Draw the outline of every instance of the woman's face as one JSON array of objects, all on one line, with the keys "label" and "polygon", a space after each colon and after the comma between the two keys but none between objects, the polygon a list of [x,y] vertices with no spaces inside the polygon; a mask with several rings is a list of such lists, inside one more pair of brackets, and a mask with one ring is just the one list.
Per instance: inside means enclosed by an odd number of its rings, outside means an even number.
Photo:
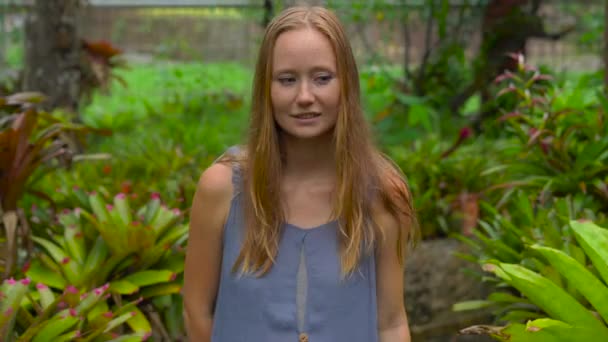
[{"label": "woman's face", "polygon": [[340,86],[337,74],[336,58],[329,40],[321,33],[309,27],[285,32],[279,35],[274,47],[271,89],[271,95],[274,119],[283,132],[296,138],[312,138],[320,136],[333,129],[337,120],[340,97]]}]

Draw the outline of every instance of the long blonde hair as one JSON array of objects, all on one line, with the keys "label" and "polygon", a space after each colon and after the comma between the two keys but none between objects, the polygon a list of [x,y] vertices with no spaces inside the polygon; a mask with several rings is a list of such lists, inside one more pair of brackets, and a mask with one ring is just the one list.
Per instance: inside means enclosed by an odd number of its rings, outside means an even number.
[{"label": "long blonde hair", "polygon": [[280,198],[280,182],[282,170],[282,163],[278,131],[273,116],[270,90],[271,86],[274,45],[279,35],[286,31],[309,27],[317,30],[328,38],[333,48],[336,59],[341,98],[334,134],[337,179],[336,190],[333,205],[333,218],[338,220],[342,275],[350,274],[355,270],[364,251],[371,252],[378,240],[378,235],[383,236],[384,232],[372,214],[377,202],[381,204],[399,221],[399,239],[395,243],[398,258],[403,259],[406,243],[415,239],[418,233],[411,197],[407,186],[399,169],[377,151],[372,142],[370,133],[361,107],[358,70],[352,50],[344,30],[337,17],[330,11],[321,7],[292,7],[285,10],[268,25],[259,51],[253,84],[250,129],[243,171],[244,179],[243,200],[246,228],[243,246],[232,270],[262,275],[270,270],[277,254],[282,225],[285,221]]}]

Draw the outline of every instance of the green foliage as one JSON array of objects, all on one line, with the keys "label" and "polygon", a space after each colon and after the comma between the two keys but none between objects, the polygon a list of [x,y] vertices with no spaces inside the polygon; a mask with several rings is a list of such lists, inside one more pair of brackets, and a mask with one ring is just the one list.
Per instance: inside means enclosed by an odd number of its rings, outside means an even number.
[{"label": "green foliage", "polygon": [[[83,207],[65,211],[58,216],[59,225],[48,238],[34,237],[34,241],[44,250],[32,263],[26,274],[32,280],[45,283],[54,288],[63,289],[69,284],[88,290],[105,282],[110,282],[110,292],[129,296],[137,292],[146,298],[148,293],[156,293],[154,289],[147,288],[152,285],[171,283],[184,270],[179,265],[182,261],[181,245],[186,238],[187,226],[179,223],[182,214],[177,210],[170,210],[161,204],[159,196],[155,195],[143,206],[137,210],[132,209],[129,201],[125,194],[119,194],[114,197],[112,204],[105,202],[99,193],[86,194],[82,189],[76,189],[77,196],[81,201]],[[179,287],[172,287],[169,293],[179,290]]]},{"label": "green foliage", "polygon": [[74,287],[69,287],[59,295],[55,293],[45,285],[40,283],[33,287],[29,278],[18,281],[11,279],[5,280],[0,289],[1,304],[0,331],[3,341],[108,341],[113,339],[117,332],[126,333],[124,325],[128,324],[131,328],[131,333],[123,335],[138,341],[144,340],[150,335],[151,329],[149,325],[143,324],[140,319],[141,313],[136,306],[139,300],[119,305],[109,306],[108,301],[108,284],[87,292],[82,293]]},{"label": "green foliage", "polygon": [[44,96],[38,93],[30,92],[14,94],[6,97],[0,97],[0,213],[3,219],[2,225],[6,240],[6,254],[1,257],[6,260],[4,272],[5,277],[11,275],[16,261],[18,243],[16,233],[19,222],[17,216],[18,204],[26,191],[33,174],[50,171],[59,166],[67,166],[71,162],[73,151],[74,140],[68,139],[68,133],[76,137],[92,131],[89,127],[69,122],[58,117],[36,109],[35,105],[44,100]]},{"label": "green foliage", "polygon": [[500,142],[486,141],[481,137],[471,139],[469,128],[464,128],[452,145],[442,141],[437,137],[430,135],[416,141],[409,146],[395,146],[387,149],[388,153],[400,167],[408,178],[424,238],[434,238],[472,229],[479,217],[478,205],[480,200],[492,201],[497,194],[490,191],[493,185],[502,178],[501,169],[494,166],[504,163],[500,151],[504,148]]},{"label": "green foliage", "polygon": [[[533,267],[522,264],[505,263],[495,260],[485,266],[486,270],[490,271],[507,284],[521,292],[529,301],[524,302],[529,306],[534,305],[547,317],[528,322],[526,326],[517,323],[517,319],[509,319],[514,322],[504,329],[494,329],[493,336],[502,341],[568,341],[577,340],[584,336],[599,340],[608,339],[608,289],[606,285],[608,278],[608,253],[606,247],[608,243],[608,230],[589,222],[571,221],[569,228],[581,248],[576,254],[569,250],[533,244],[525,246],[535,258],[539,271],[534,271]],[[483,305],[492,305],[499,301],[500,296],[496,295]],[[518,303],[510,298],[503,294],[512,303]]]},{"label": "green foliage", "polygon": [[[167,297],[178,293],[181,288],[184,258],[183,244],[187,238],[187,225],[182,223],[182,215],[179,210],[167,208],[160,200],[159,195],[155,195],[145,204],[135,211],[125,193],[116,195],[111,203],[107,203],[100,193],[86,194],[82,189],[74,189],[75,205],[80,205],[76,209],[63,211],[58,217],[58,226],[46,226],[47,237],[33,236],[33,241],[41,248],[24,273],[33,281],[43,283],[57,290],[63,290],[73,287],[86,291],[106,283],[109,291],[116,302],[131,301],[137,298],[145,299],[147,307],[154,304],[154,298],[165,297],[172,299],[164,302],[161,311],[175,313],[181,306],[181,297]],[[171,324],[173,337],[182,331],[181,321],[174,317],[165,322]],[[151,326],[148,310],[138,314],[137,325]],[[155,326],[164,323],[155,321]],[[150,333],[151,327],[145,332]]]},{"label": "green foliage", "polygon": [[[584,92],[580,86],[570,90],[571,97],[579,100],[565,103],[551,83],[546,82],[552,78],[524,64],[520,55],[519,74],[507,72],[497,80],[509,83],[498,95],[509,96],[515,105],[512,111],[506,113],[498,120],[505,123],[506,130],[515,137],[515,153],[517,158],[507,166],[513,178],[513,184],[527,187],[533,191],[543,191],[559,196],[580,192],[591,195],[600,205],[599,210],[607,211],[608,195],[608,167],[606,166],[608,157],[608,125],[606,121],[608,102],[602,92],[598,90],[591,99],[583,97]],[[573,109],[570,105],[580,105]]]}]

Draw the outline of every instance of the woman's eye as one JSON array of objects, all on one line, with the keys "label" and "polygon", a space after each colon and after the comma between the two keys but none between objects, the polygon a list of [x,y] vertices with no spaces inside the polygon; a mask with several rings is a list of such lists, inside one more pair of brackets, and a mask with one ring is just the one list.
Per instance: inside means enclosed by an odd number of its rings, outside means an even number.
[{"label": "woman's eye", "polygon": [[294,83],[295,83],[295,77],[281,77],[277,80],[283,85],[290,85]]},{"label": "woman's eye", "polygon": [[329,83],[333,78],[333,76],[331,75],[322,75],[315,78],[315,82],[318,84],[324,85]]}]

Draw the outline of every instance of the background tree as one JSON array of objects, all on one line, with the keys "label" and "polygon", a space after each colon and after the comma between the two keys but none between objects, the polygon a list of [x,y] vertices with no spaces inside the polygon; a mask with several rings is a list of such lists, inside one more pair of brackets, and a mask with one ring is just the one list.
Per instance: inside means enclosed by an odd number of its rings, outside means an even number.
[{"label": "background tree", "polygon": [[452,112],[458,112],[464,103],[477,92],[481,92],[482,107],[474,123],[475,128],[479,131],[482,119],[490,113],[491,109],[487,108],[491,96],[489,92],[489,85],[491,81],[505,70],[515,70],[517,62],[507,55],[511,53],[517,53],[526,54],[526,46],[529,39],[534,38],[557,40],[572,31],[575,27],[568,27],[558,32],[550,33],[545,30],[543,19],[538,13],[542,0],[491,0],[485,8],[482,23],[482,39],[480,51],[476,60],[473,82],[452,99],[450,105]]},{"label": "background tree", "polygon": [[61,107],[73,111],[77,110],[80,91],[79,87],[82,73],[79,66],[81,62],[81,46],[77,22],[80,0],[35,0],[26,21],[24,90],[41,92],[48,96],[48,100],[42,105],[46,109]]}]

